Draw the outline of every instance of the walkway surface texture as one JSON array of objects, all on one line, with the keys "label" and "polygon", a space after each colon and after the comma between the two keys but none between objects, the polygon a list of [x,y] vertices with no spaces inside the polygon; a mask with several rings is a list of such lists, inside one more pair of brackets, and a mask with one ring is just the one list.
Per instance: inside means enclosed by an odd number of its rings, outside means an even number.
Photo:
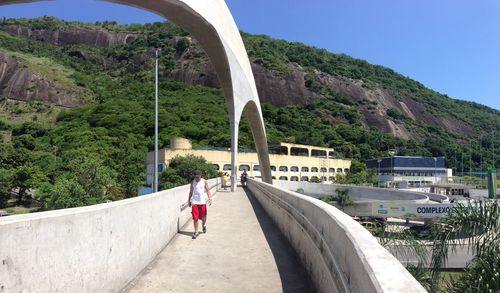
[{"label": "walkway surface texture", "polygon": [[190,239],[193,231],[192,221],[188,222],[172,241],[142,273],[124,289],[124,292],[262,292],[312,292],[307,276],[299,262],[297,256],[284,237],[250,192],[238,187],[235,193],[220,191],[208,211],[207,234],[201,234],[196,240]]}]

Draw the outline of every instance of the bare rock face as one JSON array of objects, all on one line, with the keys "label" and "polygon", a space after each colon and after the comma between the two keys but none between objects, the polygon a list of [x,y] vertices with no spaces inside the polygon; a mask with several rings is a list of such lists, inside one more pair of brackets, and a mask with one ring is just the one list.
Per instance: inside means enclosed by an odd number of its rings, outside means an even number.
[{"label": "bare rock face", "polygon": [[290,72],[284,75],[280,75],[261,66],[256,64],[252,64],[252,68],[256,82],[260,99],[263,101],[269,102],[277,106],[296,105],[306,105],[312,102],[314,100],[322,97],[308,89],[305,85],[305,73],[296,66],[292,65],[292,68]]},{"label": "bare rock face", "polygon": [[405,115],[408,120],[421,121],[430,125],[438,125],[451,131],[468,135],[472,134],[473,130],[452,116],[439,116],[429,112],[424,105],[414,100],[407,97],[396,97],[391,92],[381,88],[370,89],[363,85],[363,81],[350,79],[338,76],[334,76],[321,72],[316,72],[316,78],[322,84],[334,89],[358,102],[365,101],[369,103],[358,103],[357,109],[360,113],[364,124],[369,127],[375,127],[386,133],[390,133],[404,139],[408,139],[423,140],[418,134],[413,133],[408,130],[404,123],[398,123],[390,119],[387,115],[387,110],[391,109],[396,109]]},{"label": "bare rock face", "polygon": [[[305,73],[298,68],[295,68],[285,75],[281,75],[267,69],[257,64],[252,63],[252,68],[257,86],[260,100],[264,102],[269,102],[277,106],[296,105],[306,105],[315,99],[319,99],[321,96],[309,90],[305,85]],[[204,58],[205,54],[200,50],[196,50],[190,49],[180,56],[177,62],[175,69],[168,74],[169,77],[177,81],[204,86],[221,88],[214,67]]]},{"label": "bare rock face", "polygon": [[0,52],[0,95],[14,100],[25,101],[38,100],[52,103],[59,106],[66,107],[82,106],[83,102],[80,98],[83,91],[82,89],[65,87],[55,81],[45,79],[44,77],[31,72],[29,68],[19,62],[16,57],[10,56]]},{"label": "bare rock face", "polygon": [[201,85],[209,87],[220,88],[220,84],[215,69],[209,61],[203,51],[196,49],[188,49],[178,57],[175,67],[171,72],[167,73],[169,77],[177,81],[188,83],[188,84]]},{"label": "bare rock face", "polygon": [[4,29],[4,30],[11,35],[18,36],[27,37],[54,45],[70,45],[83,44],[91,46],[104,47],[109,47],[118,44],[127,44],[141,37],[139,34],[111,32],[101,29],[100,30],[94,29],[79,28],[63,29],[65,28],[57,29],[38,29],[34,30],[26,27],[21,27],[11,26]]}]

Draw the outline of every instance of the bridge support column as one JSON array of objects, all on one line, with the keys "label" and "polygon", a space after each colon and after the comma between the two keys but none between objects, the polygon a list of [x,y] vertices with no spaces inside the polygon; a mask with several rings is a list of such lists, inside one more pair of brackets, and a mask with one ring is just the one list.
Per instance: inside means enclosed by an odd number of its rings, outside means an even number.
[{"label": "bridge support column", "polygon": [[238,180],[238,173],[237,169],[238,155],[238,140],[239,126],[239,122],[240,118],[236,118],[234,117],[230,120],[234,120],[230,122],[231,132],[231,190],[233,193],[236,189],[236,187]]}]

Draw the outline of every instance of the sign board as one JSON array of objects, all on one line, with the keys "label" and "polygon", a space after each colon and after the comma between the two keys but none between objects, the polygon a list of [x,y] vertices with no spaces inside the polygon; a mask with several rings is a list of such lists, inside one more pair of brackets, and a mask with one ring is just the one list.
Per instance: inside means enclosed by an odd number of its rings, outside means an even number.
[{"label": "sign board", "polygon": [[453,205],[451,204],[413,204],[409,203],[387,202],[377,202],[372,204],[372,210],[373,216],[388,217],[418,218],[429,218],[442,217],[447,216],[449,212]]}]

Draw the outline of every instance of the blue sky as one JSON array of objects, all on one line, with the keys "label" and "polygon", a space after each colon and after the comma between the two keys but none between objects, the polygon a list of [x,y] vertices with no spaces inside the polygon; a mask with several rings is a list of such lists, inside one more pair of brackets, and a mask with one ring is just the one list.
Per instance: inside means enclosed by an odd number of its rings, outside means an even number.
[{"label": "blue sky", "polygon": [[[253,34],[265,34],[277,38],[300,42],[363,59],[371,63],[386,66],[414,79],[435,90],[454,98],[478,102],[500,110],[500,0],[467,1],[461,0],[416,0],[412,1],[392,0],[300,0],[226,0],[240,29]],[[88,0],[58,0],[50,2],[0,6],[0,17],[34,17],[49,15],[68,20],[78,20],[82,21],[113,20],[123,23],[140,23],[163,20],[159,16],[133,8]]]}]

